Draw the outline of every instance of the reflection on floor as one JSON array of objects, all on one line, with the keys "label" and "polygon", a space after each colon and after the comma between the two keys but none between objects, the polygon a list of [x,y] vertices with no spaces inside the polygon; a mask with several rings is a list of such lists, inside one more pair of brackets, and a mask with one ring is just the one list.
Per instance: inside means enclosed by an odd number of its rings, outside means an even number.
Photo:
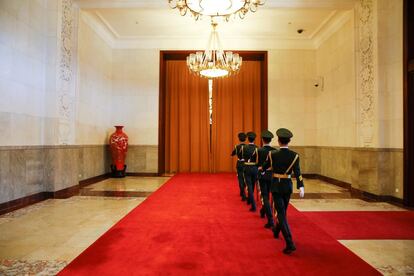
[{"label": "reflection on floor", "polygon": [[292,205],[296,208],[301,211],[405,211],[405,209],[399,207],[388,203],[382,202],[369,202],[359,199],[353,199],[347,198],[349,199],[305,199],[307,200],[293,199],[291,201]]},{"label": "reflection on floor", "polygon": [[[54,275],[69,262],[73,259],[131,210],[137,206],[150,194],[155,191],[167,181],[168,177],[129,177],[122,179],[108,179],[82,189],[80,196],[62,200],[55,199],[46,201],[0,216],[0,275],[14,275],[31,274]],[[341,243],[376,268],[382,273],[391,275],[400,274],[414,274],[414,241],[388,240],[342,240]],[[403,209],[387,203],[377,202],[367,202],[360,199],[351,198],[349,190],[314,179],[306,179],[306,199],[292,199],[292,204],[301,211],[405,211]],[[297,194],[293,194],[293,198],[297,198]]]},{"label": "reflection on floor", "polygon": [[107,196],[124,197],[146,197],[156,190],[166,182],[170,177],[128,177],[126,178],[111,178],[92,185],[86,187],[81,190],[81,195],[92,196],[102,196],[109,197]]}]

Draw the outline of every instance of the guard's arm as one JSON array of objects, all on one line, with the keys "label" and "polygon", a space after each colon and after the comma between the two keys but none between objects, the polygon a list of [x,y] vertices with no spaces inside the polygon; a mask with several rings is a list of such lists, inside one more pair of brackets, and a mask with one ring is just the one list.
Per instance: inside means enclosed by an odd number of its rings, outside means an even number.
[{"label": "guard's arm", "polygon": [[232,156],[236,155],[237,151],[237,145],[236,145],[233,150],[231,154],[231,156]]},{"label": "guard's arm", "polygon": [[271,165],[271,161],[270,163],[271,157],[271,152],[269,152],[267,157],[265,161],[261,167],[262,172],[263,171],[266,171]]},{"label": "guard's arm", "polygon": [[299,188],[304,187],[303,178],[301,174],[300,167],[300,165],[299,158],[298,158],[295,163],[293,167],[293,170],[296,178],[297,184],[297,189],[301,189]]}]

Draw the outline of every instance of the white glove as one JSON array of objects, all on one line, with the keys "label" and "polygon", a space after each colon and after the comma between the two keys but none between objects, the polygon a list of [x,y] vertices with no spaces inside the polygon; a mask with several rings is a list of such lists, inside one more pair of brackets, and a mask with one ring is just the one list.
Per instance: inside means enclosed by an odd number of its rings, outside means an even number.
[{"label": "white glove", "polygon": [[304,187],[300,187],[299,190],[299,194],[301,198],[303,198],[305,194]]}]

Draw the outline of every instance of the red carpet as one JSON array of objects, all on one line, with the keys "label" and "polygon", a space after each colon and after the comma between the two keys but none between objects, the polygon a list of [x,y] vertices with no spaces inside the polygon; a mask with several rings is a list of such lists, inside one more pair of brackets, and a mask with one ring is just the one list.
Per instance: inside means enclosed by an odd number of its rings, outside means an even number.
[{"label": "red carpet", "polygon": [[414,212],[406,211],[372,211],[350,212],[351,211],[341,212],[303,212],[312,222],[316,224],[322,229],[336,239],[414,239]]},{"label": "red carpet", "polygon": [[293,275],[378,275],[377,271],[342,245],[312,222],[304,215],[293,208],[290,209],[290,222],[297,249],[291,256],[284,255],[281,251],[284,247],[284,241],[273,239],[271,231],[263,229],[265,221],[256,213],[248,212],[247,205],[240,201],[235,174],[182,174],[174,177],[119,222],[87,249],[62,271],[61,275],[229,275]]}]

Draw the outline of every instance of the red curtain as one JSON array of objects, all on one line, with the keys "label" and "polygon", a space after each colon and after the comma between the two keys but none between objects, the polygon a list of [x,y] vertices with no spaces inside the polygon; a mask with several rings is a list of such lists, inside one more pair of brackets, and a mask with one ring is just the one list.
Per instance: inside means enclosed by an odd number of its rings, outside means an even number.
[{"label": "red curtain", "polygon": [[237,75],[222,79],[214,80],[213,91],[213,105],[212,152],[213,172],[228,172],[235,171],[235,159],[230,156],[230,152],[238,141],[237,134],[242,131],[246,132],[253,131],[257,134],[256,144],[260,144],[261,120],[261,61],[244,61],[240,71]]},{"label": "red curtain", "polygon": [[166,62],[166,118],[165,141],[165,169],[167,173],[184,172],[210,172],[210,135],[208,93],[208,80],[190,74],[185,61],[170,60]]},{"label": "red curtain", "polygon": [[[235,160],[229,154],[238,141],[237,136],[238,132],[255,131],[259,137],[261,130],[261,61],[244,61],[240,72],[236,75],[213,81],[213,123],[211,129],[209,124],[208,81],[203,78],[190,74],[186,65],[185,61],[167,60],[166,65],[166,92],[165,169],[166,173],[185,172],[231,172],[235,170]],[[261,141],[258,137],[257,144]]]}]

